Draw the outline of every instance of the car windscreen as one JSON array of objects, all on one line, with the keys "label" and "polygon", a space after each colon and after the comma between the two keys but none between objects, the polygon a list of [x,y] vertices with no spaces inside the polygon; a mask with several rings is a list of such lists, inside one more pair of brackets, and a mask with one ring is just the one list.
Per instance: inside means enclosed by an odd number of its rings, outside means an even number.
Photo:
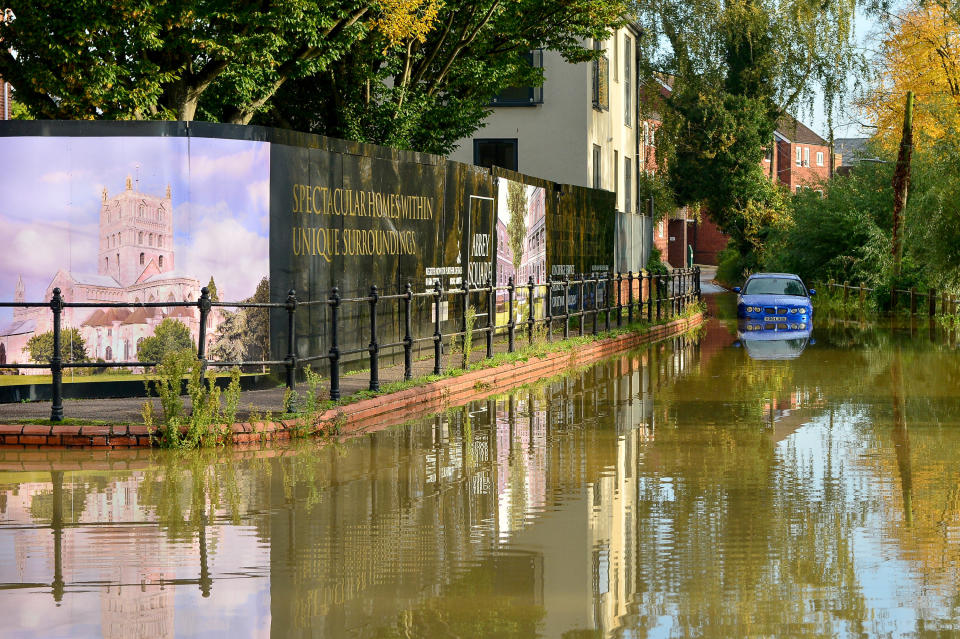
[{"label": "car windscreen", "polygon": [[754,295],[761,295],[765,294],[776,295],[801,296],[806,296],[806,292],[802,284],[799,280],[788,278],[765,277],[751,279],[747,282],[743,290],[743,294]]}]

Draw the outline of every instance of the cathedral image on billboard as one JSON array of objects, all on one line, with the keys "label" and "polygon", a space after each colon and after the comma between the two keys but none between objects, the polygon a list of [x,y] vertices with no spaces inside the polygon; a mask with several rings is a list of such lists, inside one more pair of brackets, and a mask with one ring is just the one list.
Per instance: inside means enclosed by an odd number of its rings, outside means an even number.
[{"label": "cathedral image on billboard", "polygon": [[[268,154],[251,149],[237,150],[238,141],[210,140],[205,158],[215,166],[206,167],[185,148],[168,147],[168,154],[159,153],[162,166],[150,173],[149,186],[138,175],[141,166],[151,169],[147,161],[132,163],[134,170],[121,177],[122,161],[90,176],[100,192],[94,200],[86,174],[76,170],[62,179],[70,182],[70,201],[60,209],[62,218],[50,224],[48,242],[35,246],[34,260],[28,255],[12,266],[7,259],[0,277],[1,298],[22,302],[50,301],[54,288],[59,288],[66,302],[100,303],[195,302],[212,278],[222,300],[249,297],[259,281],[268,274],[268,175]],[[147,308],[64,308],[63,328],[76,328],[83,339],[88,359],[108,362],[136,361],[140,345],[167,318],[186,325],[195,343],[199,335],[199,309],[172,306]],[[53,330],[50,308],[14,308],[6,317],[0,316],[0,364],[30,362],[29,338]],[[0,202],[0,222],[12,233],[0,237],[0,250],[22,251],[25,238],[42,237],[42,222],[35,227],[22,223],[32,215],[24,210],[19,216]],[[264,193],[247,194],[243,214],[231,210],[229,184],[216,185],[216,165],[264,179],[245,183],[258,184]],[[232,238],[217,236],[229,232],[223,218],[249,228],[247,245],[218,246]],[[209,348],[226,313],[216,306],[208,319],[206,335]],[[238,277],[233,267],[245,261],[255,266]],[[35,182],[54,181],[56,172],[47,171]],[[229,254],[246,254],[230,264]],[[193,176],[190,165],[202,167]],[[189,199],[176,193],[178,185]]]}]

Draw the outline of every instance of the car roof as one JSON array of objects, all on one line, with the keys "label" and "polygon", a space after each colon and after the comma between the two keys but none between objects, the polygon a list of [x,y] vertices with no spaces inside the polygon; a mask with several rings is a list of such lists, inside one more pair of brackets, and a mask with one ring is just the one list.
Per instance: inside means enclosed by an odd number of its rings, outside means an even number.
[{"label": "car roof", "polygon": [[801,280],[801,278],[795,274],[787,273],[756,273],[751,275],[746,279],[775,278],[790,278],[794,279]]}]

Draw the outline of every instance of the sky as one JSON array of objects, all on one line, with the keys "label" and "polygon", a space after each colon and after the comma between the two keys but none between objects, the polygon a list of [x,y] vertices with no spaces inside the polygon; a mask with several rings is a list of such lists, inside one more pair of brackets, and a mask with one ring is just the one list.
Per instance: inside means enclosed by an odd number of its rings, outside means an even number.
[{"label": "sky", "polygon": [[[135,180],[135,190],[161,198],[170,184],[174,214],[175,271],[198,278],[204,286],[213,275],[222,299],[236,300],[251,296],[261,278],[269,275],[269,144],[249,141],[169,137],[85,137],[6,137],[0,147],[0,161],[6,169],[0,175],[0,299],[12,301],[18,275],[24,278],[27,301],[39,301],[58,268],[81,274],[97,273],[99,215],[104,187],[109,196],[123,192],[128,174]],[[0,325],[10,320],[10,310],[0,310]]]}]

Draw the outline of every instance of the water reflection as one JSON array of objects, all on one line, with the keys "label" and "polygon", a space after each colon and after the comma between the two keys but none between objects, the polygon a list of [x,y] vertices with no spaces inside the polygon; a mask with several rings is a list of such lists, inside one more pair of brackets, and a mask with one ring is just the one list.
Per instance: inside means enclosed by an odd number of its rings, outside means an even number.
[{"label": "water reflection", "polygon": [[757,360],[736,346],[736,326],[714,321],[695,339],[679,339],[506,395],[341,444],[301,443],[290,448],[192,454],[0,452],[0,591],[10,636],[544,637],[679,637],[947,635],[956,630],[960,491],[957,480],[959,362],[949,344],[924,342],[906,332],[879,331],[856,323],[818,326],[817,343],[795,359]]},{"label": "water reflection", "polygon": [[811,341],[813,329],[812,323],[807,324],[777,325],[746,320],[741,320],[738,324],[738,341],[752,359],[759,360],[771,360],[794,359],[800,356]]}]

